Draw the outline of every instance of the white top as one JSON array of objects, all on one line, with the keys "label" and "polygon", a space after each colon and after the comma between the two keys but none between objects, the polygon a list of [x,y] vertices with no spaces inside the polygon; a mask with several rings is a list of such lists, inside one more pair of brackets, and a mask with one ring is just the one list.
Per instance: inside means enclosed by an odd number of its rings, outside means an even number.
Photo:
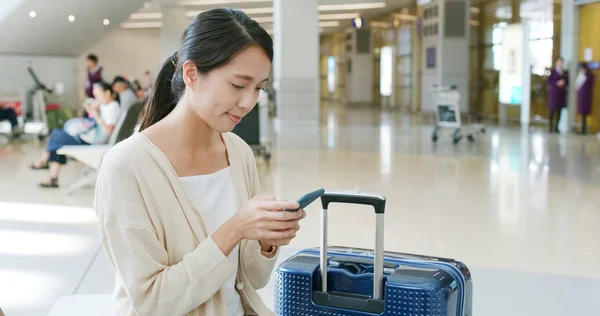
[{"label": "white top", "polygon": [[[107,104],[100,105],[99,113],[100,117],[105,124],[110,125],[116,125],[119,119],[120,113],[120,107],[118,101],[114,101]],[[100,126],[95,127],[97,128],[92,128],[89,132],[78,135],[82,140],[89,144],[106,144],[110,138],[110,134],[106,133]]]},{"label": "white top", "polygon": [[[211,174],[185,177],[180,177],[179,179],[186,193],[201,216],[208,235],[213,234],[217,229],[237,212],[235,189],[230,168],[228,167]],[[239,294],[235,288],[236,273],[222,286],[227,305],[228,315],[233,316],[242,316],[244,312]],[[228,257],[234,266],[238,266],[239,254],[239,244],[233,250]]]}]

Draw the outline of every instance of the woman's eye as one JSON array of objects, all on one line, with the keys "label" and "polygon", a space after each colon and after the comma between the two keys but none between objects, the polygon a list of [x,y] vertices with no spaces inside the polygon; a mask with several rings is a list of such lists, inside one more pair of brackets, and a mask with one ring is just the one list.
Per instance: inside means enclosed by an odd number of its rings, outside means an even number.
[{"label": "woman's eye", "polygon": [[237,84],[232,84],[232,86],[236,89],[244,89],[244,86],[236,85]]},{"label": "woman's eye", "polygon": [[256,90],[259,91],[261,90],[266,91],[264,87],[257,87]]}]

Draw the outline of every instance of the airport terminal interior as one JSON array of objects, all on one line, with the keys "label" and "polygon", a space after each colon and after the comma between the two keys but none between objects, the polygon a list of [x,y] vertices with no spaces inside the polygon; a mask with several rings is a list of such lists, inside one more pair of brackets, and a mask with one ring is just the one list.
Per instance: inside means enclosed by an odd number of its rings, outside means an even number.
[{"label": "airport terminal interior", "polygon": [[[600,0],[321,0],[16,0],[0,2],[0,316],[116,315],[115,289],[121,279],[101,238],[102,220],[95,207],[96,184],[104,153],[138,135],[163,63],[184,63],[176,57],[184,31],[196,17],[217,8],[239,8],[258,23],[273,39],[274,58],[268,79],[254,106],[232,130],[251,147],[257,166],[261,194],[292,201],[318,188],[358,195],[367,193],[385,196],[383,243],[386,256],[398,253],[455,259],[468,267],[470,288],[458,277],[443,291],[463,293],[446,297],[447,314],[466,316],[564,316],[599,315],[600,305],[600,80],[594,80],[600,73]],[[307,206],[296,237],[280,248],[267,285],[257,291],[267,307],[280,315],[440,315],[421,308],[417,299],[399,308],[389,299],[384,313],[357,312],[352,306],[306,311],[285,306],[279,269],[301,251],[321,247],[322,203],[316,201]],[[358,249],[367,257],[373,256],[379,219],[368,206],[332,203],[328,210],[328,245]],[[90,145],[86,123],[98,116],[113,123],[112,133]],[[336,286],[351,292],[363,285],[347,270],[344,279],[330,276]],[[116,117],[108,114],[118,95]],[[316,294],[319,278],[315,271],[312,282]],[[392,264],[394,276],[405,270]],[[133,303],[131,315],[142,315]],[[243,281],[234,285],[242,293]],[[94,104],[102,104],[100,115]]]}]

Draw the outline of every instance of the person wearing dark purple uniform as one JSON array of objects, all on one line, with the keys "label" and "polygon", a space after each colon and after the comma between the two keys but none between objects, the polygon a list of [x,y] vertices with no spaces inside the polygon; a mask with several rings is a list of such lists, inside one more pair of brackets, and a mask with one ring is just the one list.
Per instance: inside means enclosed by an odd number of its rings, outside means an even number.
[{"label": "person wearing dark purple uniform", "polygon": [[[562,108],[566,107],[567,99],[567,87],[569,83],[569,79],[568,72],[564,69],[563,60],[560,56],[555,63],[555,68],[551,70],[551,72],[547,79],[548,91],[549,122],[549,129],[550,133],[554,132],[558,132],[558,124],[560,120],[561,112]],[[556,126],[553,125],[555,115],[556,117]]]},{"label": "person wearing dark purple uniform", "polygon": [[103,68],[98,65],[98,58],[95,54],[91,54],[87,56],[87,64],[88,62],[87,71],[87,77],[85,89],[86,94],[88,98],[94,98],[93,92],[93,87],[95,83],[103,82],[102,78],[102,74]]},{"label": "person wearing dark purple uniform", "polygon": [[584,63],[580,63],[580,70],[577,77],[576,81],[576,85],[578,100],[578,114],[581,116],[582,124],[581,134],[586,134],[587,118],[591,113],[592,107],[593,91],[595,79],[594,75],[591,71],[587,63],[583,62]]}]

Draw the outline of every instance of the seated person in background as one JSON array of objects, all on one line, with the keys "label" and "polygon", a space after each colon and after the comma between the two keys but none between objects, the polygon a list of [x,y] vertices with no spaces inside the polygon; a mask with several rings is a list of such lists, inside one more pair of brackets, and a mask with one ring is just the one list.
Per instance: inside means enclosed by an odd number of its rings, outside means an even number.
[{"label": "seated person in background", "polygon": [[119,102],[122,108],[127,108],[139,100],[135,93],[130,84],[126,79],[121,76],[116,76],[113,81],[112,86],[113,91],[119,94]]},{"label": "seated person in background", "polygon": [[12,132],[13,137],[19,137],[22,132],[17,119],[17,114],[13,108],[6,105],[2,103],[0,103],[0,121],[6,120],[11,124]]},{"label": "seated person in background", "polygon": [[57,188],[60,169],[60,165],[66,164],[66,157],[63,155],[58,155],[56,151],[64,146],[71,145],[105,144],[109,139],[119,118],[120,114],[119,103],[117,102],[110,85],[103,82],[94,84],[93,93],[98,103],[97,105],[86,105],[86,110],[90,117],[88,118],[75,118],[70,120],[65,123],[65,129],[56,129],[52,130],[46,149],[40,160],[31,166],[33,170],[50,169],[51,174],[50,179],[39,184],[45,188]]}]

